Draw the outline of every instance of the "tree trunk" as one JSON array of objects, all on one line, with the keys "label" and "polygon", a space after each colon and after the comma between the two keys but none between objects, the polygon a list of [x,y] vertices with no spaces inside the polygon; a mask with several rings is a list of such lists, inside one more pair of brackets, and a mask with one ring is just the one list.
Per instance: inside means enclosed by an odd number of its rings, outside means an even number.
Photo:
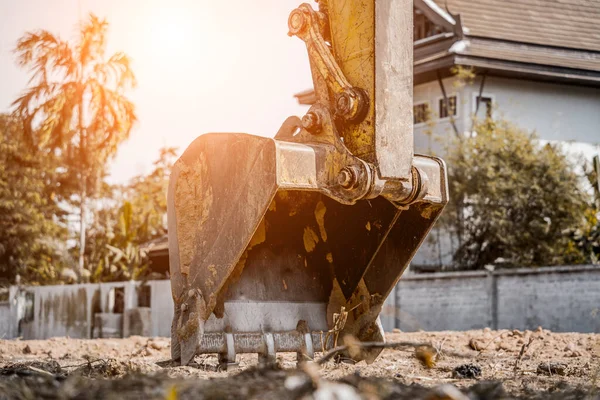
[{"label": "tree trunk", "polygon": [[83,98],[84,88],[80,86],[81,100],[78,106],[79,110],[78,117],[78,126],[80,137],[80,150],[81,168],[84,168],[80,175],[81,179],[80,208],[80,228],[79,251],[79,260],[78,264],[80,281],[82,280],[85,267],[85,258],[84,260],[86,237],[86,212],[87,190],[87,174],[85,170],[86,166],[85,159],[85,141],[84,118],[83,114],[84,110],[84,100]]},{"label": "tree trunk", "polygon": [[80,208],[80,227],[79,250],[79,260],[78,265],[79,269],[78,273],[80,280],[83,276],[85,266],[84,253],[85,255],[86,232],[86,203],[87,199],[86,186],[86,182],[84,177],[82,184]]}]

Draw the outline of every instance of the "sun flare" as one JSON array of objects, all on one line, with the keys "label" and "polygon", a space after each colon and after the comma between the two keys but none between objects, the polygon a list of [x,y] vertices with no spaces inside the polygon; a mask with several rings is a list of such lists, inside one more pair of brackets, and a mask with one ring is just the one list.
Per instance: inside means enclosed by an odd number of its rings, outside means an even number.
[{"label": "sun flare", "polygon": [[193,24],[189,17],[182,12],[178,12],[178,10],[168,10],[163,13],[162,10],[157,10],[151,17],[148,23],[150,30],[150,35],[148,35],[149,44],[154,51],[168,55],[180,55],[190,48],[200,32],[197,25]]}]

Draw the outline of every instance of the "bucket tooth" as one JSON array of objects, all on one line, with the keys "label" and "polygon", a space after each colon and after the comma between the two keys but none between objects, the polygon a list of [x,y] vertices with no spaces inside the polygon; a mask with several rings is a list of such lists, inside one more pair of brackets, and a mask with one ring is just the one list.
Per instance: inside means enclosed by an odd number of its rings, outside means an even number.
[{"label": "bucket tooth", "polygon": [[268,366],[276,364],[276,355],[274,338],[273,333],[267,332],[263,334],[264,346],[263,351],[259,352],[258,355],[259,364],[263,366]]},{"label": "bucket tooth", "polygon": [[231,366],[236,364],[236,354],[233,334],[230,332],[223,333],[225,347],[224,351],[218,353],[219,366],[221,370],[227,370]]},{"label": "bucket tooth", "polygon": [[[201,296],[197,295],[190,295],[187,302],[180,304],[180,311],[176,330],[177,342],[180,348],[180,357],[182,365],[186,365],[192,360],[196,354],[204,333],[204,328],[205,322],[203,318],[205,307],[205,303]],[[192,290],[189,292],[196,292]]]}]

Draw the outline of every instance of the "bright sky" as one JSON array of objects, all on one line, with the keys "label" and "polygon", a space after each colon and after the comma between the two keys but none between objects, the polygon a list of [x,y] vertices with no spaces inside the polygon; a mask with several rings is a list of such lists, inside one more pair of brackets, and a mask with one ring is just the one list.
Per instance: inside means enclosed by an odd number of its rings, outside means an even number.
[{"label": "bright sky", "polygon": [[122,182],[140,173],[148,172],[161,147],[166,145],[179,147],[180,153],[198,135],[208,132],[243,132],[273,137],[283,120],[291,115],[302,115],[307,109],[297,105],[292,94],[313,87],[304,43],[299,39],[287,37],[287,20],[290,11],[300,4],[301,0],[223,0],[0,0],[0,112],[9,111],[10,104],[26,86],[28,73],[17,68],[12,50],[18,38],[27,30],[46,29],[65,38],[72,38],[80,15],[86,18],[90,11],[109,21],[108,52],[123,51],[131,56],[139,85],[129,96],[136,104],[139,121],[129,140],[122,145],[111,167],[111,182]]}]

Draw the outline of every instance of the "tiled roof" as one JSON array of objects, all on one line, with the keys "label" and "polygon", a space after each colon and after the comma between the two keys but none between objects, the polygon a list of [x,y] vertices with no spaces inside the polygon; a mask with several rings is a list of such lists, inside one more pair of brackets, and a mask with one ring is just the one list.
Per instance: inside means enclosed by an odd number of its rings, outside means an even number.
[{"label": "tiled roof", "polygon": [[600,52],[596,53],[586,53],[569,49],[551,49],[547,47],[537,46],[532,46],[528,44],[517,44],[509,42],[499,42],[477,39],[470,39],[465,54],[479,57],[492,58],[509,61],[550,66],[562,66],[576,69],[592,71],[600,71]]},{"label": "tiled roof", "polygon": [[[444,32],[415,42],[414,55],[414,71],[416,84],[437,78],[436,71],[447,70],[454,65],[470,66],[498,75],[596,86],[600,86],[600,0],[414,0],[415,7],[425,14],[426,18],[443,27]],[[300,104],[314,104],[314,92],[308,91],[296,95]]]},{"label": "tiled roof", "polygon": [[584,50],[600,51],[600,0],[438,0],[434,0],[440,7],[447,10],[453,15],[460,14],[463,26],[469,30],[465,33],[471,36],[490,38],[517,42]]}]

